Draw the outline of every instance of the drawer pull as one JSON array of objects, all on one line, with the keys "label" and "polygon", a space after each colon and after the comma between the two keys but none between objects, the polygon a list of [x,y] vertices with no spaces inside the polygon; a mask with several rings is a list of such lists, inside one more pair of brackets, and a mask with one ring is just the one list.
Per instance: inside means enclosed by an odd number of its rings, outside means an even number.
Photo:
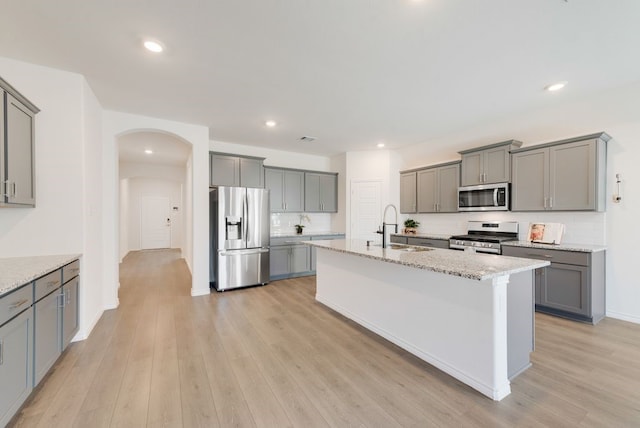
[{"label": "drawer pull", "polygon": [[58,282],[60,281],[54,280],[50,281],[49,280],[46,284],[47,287],[51,287],[60,283]]},{"label": "drawer pull", "polygon": [[29,302],[29,299],[25,299],[21,300],[11,304],[9,307],[10,310],[14,310]]},{"label": "drawer pull", "polygon": [[3,365],[3,361],[4,345],[4,341],[0,339],[0,365]]}]

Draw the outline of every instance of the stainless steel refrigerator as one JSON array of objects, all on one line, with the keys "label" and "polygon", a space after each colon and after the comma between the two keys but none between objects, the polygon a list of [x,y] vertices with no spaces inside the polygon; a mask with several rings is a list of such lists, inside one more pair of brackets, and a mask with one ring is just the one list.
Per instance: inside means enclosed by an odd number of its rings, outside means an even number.
[{"label": "stainless steel refrigerator", "polygon": [[219,291],[255,285],[263,285],[269,282],[269,248],[270,234],[269,191],[264,189],[218,186],[210,188],[210,239],[210,284]]}]

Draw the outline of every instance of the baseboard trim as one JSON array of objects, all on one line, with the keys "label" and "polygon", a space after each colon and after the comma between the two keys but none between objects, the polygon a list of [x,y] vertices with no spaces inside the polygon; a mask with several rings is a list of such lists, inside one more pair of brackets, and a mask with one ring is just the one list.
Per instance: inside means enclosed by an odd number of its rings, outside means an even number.
[{"label": "baseboard trim", "polygon": [[609,317],[624,321],[640,324],[640,317],[619,312],[615,311],[607,311],[606,316]]},{"label": "baseboard trim", "polygon": [[320,303],[341,314],[387,340],[391,342],[453,377],[457,379],[486,396],[496,401],[500,401],[511,393],[509,380],[504,384],[494,388],[490,386],[461,370],[437,358],[428,352],[418,348],[408,343],[383,329],[364,320],[337,304],[316,293],[316,300]]}]

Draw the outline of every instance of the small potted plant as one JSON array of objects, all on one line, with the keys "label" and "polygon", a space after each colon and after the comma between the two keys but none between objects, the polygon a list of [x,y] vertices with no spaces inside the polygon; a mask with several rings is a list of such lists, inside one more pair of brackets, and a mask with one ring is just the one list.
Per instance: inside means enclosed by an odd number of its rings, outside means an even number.
[{"label": "small potted plant", "polygon": [[294,225],[297,234],[302,234],[304,226],[303,223],[305,220],[309,223],[311,223],[311,221],[308,215],[304,214],[300,214],[299,217],[299,224]]},{"label": "small potted plant", "polygon": [[404,221],[404,233],[407,234],[416,234],[417,232],[417,227],[421,224],[417,221],[410,218],[409,218]]},{"label": "small potted plant", "polygon": [[303,232],[303,228],[306,226],[299,224],[295,224],[297,225],[294,225],[297,234],[302,234]]}]

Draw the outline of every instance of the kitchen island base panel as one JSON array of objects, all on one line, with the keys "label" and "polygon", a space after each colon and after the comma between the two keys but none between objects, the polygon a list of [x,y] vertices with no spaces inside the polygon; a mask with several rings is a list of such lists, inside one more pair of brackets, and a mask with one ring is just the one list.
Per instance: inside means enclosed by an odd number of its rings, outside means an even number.
[{"label": "kitchen island base panel", "polygon": [[[514,373],[523,371],[530,364],[528,356],[533,342],[533,331],[515,331],[527,322],[507,331],[507,306],[516,314],[521,309],[532,315],[532,272],[523,272],[515,283],[529,290],[529,308],[511,308],[521,300],[507,301],[508,275],[480,281],[389,263],[384,263],[364,257],[318,248],[316,300],[322,303],[493,399],[500,400],[510,393],[509,369],[511,365],[507,354],[519,355],[514,367]],[[514,335],[525,338],[511,344],[507,338]],[[510,353],[508,345],[527,348]],[[526,355],[526,361],[522,361],[522,355]]]}]

